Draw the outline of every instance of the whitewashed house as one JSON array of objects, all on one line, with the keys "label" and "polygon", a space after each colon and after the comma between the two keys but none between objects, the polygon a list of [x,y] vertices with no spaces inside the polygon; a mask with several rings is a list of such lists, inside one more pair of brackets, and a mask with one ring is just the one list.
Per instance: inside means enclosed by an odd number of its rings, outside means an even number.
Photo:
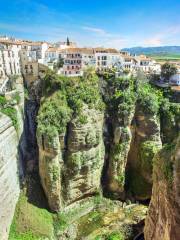
[{"label": "whitewashed house", "polygon": [[122,58],[119,52],[115,49],[96,48],[94,49],[96,61],[96,69],[101,70],[115,67],[117,64],[117,63],[122,61]]}]

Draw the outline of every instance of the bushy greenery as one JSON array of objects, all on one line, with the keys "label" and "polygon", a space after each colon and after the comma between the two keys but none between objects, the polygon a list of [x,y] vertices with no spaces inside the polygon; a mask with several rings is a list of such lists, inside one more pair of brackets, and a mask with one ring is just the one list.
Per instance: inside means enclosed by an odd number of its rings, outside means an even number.
[{"label": "bushy greenery", "polygon": [[138,89],[137,92],[138,98],[138,102],[140,106],[141,106],[145,113],[154,114],[158,114],[161,102],[162,96],[162,92],[156,89],[149,84],[147,83],[145,84],[141,84]]},{"label": "bushy greenery", "polygon": [[170,102],[168,98],[163,98],[161,102],[161,109],[160,109],[162,117],[164,118],[173,124],[175,124],[176,120],[177,119],[179,120],[176,122],[179,122],[180,118],[180,104],[176,103],[174,103]]},{"label": "bushy greenery", "polygon": [[0,96],[0,112],[1,112],[11,118],[13,125],[16,129],[16,131],[18,127],[17,112],[16,110],[11,103],[11,101],[7,101],[5,97],[4,96]]},{"label": "bushy greenery", "polygon": [[121,115],[122,118],[130,114],[134,106],[136,101],[135,84],[135,79],[131,78],[126,78],[120,77],[122,78],[112,78],[106,79],[107,85],[105,86],[104,99],[105,102],[111,114],[116,116]]},{"label": "bushy greenery", "polygon": [[0,95],[0,109],[4,107],[7,103],[7,101],[5,97]]},{"label": "bushy greenery", "polygon": [[61,133],[65,132],[66,126],[68,121],[70,121],[72,112],[67,103],[66,96],[57,91],[51,96],[41,105],[40,110],[38,116],[38,129],[42,135],[43,134],[49,136],[50,138],[53,137],[59,133]]},{"label": "bushy greenery", "polygon": [[90,72],[86,72],[83,77],[78,77],[70,78],[56,75],[53,71],[48,71],[43,81],[43,96],[38,116],[38,128],[41,134],[44,134],[51,137],[55,136],[57,134],[65,132],[67,124],[72,118],[76,117],[79,119],[79,123],[84,124],[87,122],[86,116],[83,115],[83,106],[86,105],[90,108],[94,108],[103,112],[104,106],[99,90],[99,79],[94,73]]},{"label": "bushy greenery", "polygon": [[177,73],[177,67],[173,64],[166,62],[166,63],[162,65],[161,70],[161,74],[163,78],[167,81],[168,81],[171,76]]}]

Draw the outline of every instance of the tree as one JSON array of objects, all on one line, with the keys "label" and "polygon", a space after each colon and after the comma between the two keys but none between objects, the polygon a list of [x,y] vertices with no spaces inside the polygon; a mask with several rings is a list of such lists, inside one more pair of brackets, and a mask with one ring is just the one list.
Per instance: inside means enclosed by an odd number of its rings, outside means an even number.
[{"label": "tree", "polygon": [[177,73],[177,69],[175,65],[173,64],[171,64],[167,62],[168,63],[163,64],[161,68],[161,75],[164,79],[164,80],[168,82],[171,76]]},{"label": "tree", "polygon": [[67,46],[70,46],[70,42],[68,36],[67,39]]}]

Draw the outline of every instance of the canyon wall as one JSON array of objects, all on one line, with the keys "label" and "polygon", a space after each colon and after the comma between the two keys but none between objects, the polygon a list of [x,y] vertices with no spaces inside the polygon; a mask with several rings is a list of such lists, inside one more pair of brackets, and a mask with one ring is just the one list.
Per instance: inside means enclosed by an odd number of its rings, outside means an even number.
[{"label": "canyon wall", "polygon": [[[20,189],[20,180],[23,176],[22,160],[22,151],[24,144],[24,138],[23,131],[24,123],[23,118],[24,98],[24,94],[23,79],[19,76],[15,81],[15,88],[11,92],[7,92],[5,95],[6,102],[3,107],[3,100],[1,100],[0,111],[0,190],[1,188],[0,195],[0,239],[5,240],[8,238],[8,234],[11,223],[13,217],[16,204],[18,200]],[[4,113],[5,114],[1,113],[1,106]],[[6,116],[9,115],[10,117]]]},{"label": "canyon wall", "polygon": [[19,174],[18,165],[19,167],[18,158],[18,136],[10,118],[0,113],[0,186],[1,190],[0,195],[0,239],[7,239],[10,225],[13,217],[14,211],[19,194],[20,190],[19,183]]},{"label": "canyon wall", "polygon": [[126,189],[131,195],[128,196],[142,201],[147,200],[151,198],[152,182],[153,182],[152,178],[153,160],[154,155],[161,149],[162,145],[160,134],[160,122],[159,118],[157,114],[153,114],[149,112],[144,112],[141,106],[137,105],[133,120],[131,125],[132,139],[128,155],[126,173],[126,180],[127,184]]},{"label": "canyon wall", "polygon": [[145,233],[145,240],[175,240],[179,239],[180,233],[180,136],[176,141],[168,145],[165,145],[163,149],[157,154],[154,160],[153,185],[152,196],[148,216],[146,220]]}]

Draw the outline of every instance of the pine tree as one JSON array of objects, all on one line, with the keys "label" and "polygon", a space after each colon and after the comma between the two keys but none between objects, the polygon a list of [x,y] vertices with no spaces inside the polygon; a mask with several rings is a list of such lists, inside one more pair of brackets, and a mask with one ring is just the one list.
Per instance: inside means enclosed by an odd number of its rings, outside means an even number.
[{"label": "pine tree", "polygon": [[67,39],[67,46],[70,46],[70,42],[68,36]]}]

